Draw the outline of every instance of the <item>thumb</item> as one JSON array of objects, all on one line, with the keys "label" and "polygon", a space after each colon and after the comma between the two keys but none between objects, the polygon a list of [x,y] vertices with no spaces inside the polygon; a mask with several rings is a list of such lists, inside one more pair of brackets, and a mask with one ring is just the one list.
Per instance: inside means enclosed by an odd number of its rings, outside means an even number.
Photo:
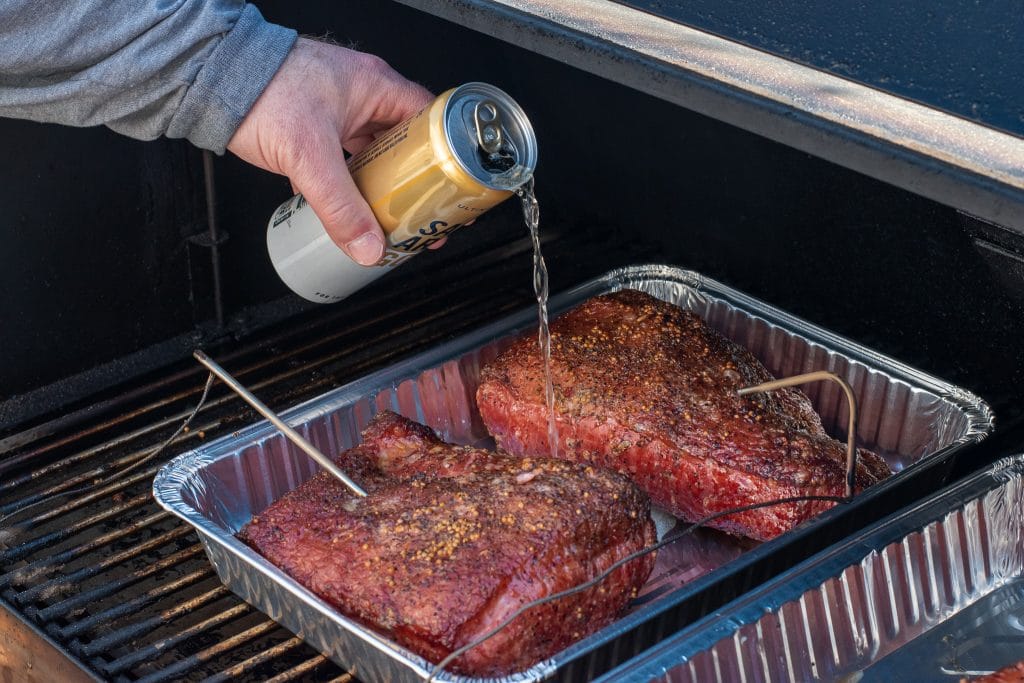
[{"label": "thumb", "polygon": [[341,145],[335,140],[319,146],[319,150],[306,156],[290,174],[291,183],[303,195],[331,238],[348,256],[361,265],[368,266],[377,263],[384,254],[384,235],[370,208],[359,192],[348,170]]}]

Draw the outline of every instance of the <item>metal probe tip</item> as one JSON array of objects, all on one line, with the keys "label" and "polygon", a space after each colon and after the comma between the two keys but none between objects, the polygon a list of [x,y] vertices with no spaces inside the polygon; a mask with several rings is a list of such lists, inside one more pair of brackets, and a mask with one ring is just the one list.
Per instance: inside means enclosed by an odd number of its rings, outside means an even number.
[{"label": "metal probe tip", "polygon": [[291,427],[284,422],[280,417],[264,404],[219,365],[201,350],[195,349],[193,355],[196,359],[226,384],[237,394],[277,428],[294,444],[340,481],[354,494],[360,497],[366,497],[366,492],[352,480],[332,461]]},{"label": "metal probe tip", "polygon": [[826,371],[816,371],[767,382],[737,390],[738,395],[745,396],[755,393],[766,392],[816,381],[831,381],[840,386],[846,396],[848,409],[847,442],[846,446],[847,466],[845,489],[846,498],[852,498],[855,492],[855,480],[857,453],[856,448],[856,432],[857,416],[856,401],[853,390],[848,383],[836,374]]}]

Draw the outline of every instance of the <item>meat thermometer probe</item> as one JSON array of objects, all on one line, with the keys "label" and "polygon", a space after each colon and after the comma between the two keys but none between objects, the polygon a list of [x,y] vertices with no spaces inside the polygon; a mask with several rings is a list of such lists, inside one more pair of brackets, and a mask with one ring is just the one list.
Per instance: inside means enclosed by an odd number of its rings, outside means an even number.
[{"label": "meat thermometer probe", "polygon": [[366,497],[366,492],[351,479],[332,461],[285,422],[275,413],[242,385],[231,375],[201,350],[193,351],[193,356],[227,385],[237,394],[277,428],[295,445],[312,458],[326,470],[345,485],[355,496]]}]

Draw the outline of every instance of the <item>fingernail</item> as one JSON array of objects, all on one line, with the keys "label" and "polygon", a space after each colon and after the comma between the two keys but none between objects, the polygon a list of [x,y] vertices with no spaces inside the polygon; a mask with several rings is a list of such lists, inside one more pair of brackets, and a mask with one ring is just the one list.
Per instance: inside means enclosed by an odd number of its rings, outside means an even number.
[{"label": "fingernail", "polygon": [[349,255],[358,263],[365,266],[373,265],[379,261],[383,254],[384,245],[378,236],[372,233],[366,233],[356,239],[349,242],[346,246]]}]

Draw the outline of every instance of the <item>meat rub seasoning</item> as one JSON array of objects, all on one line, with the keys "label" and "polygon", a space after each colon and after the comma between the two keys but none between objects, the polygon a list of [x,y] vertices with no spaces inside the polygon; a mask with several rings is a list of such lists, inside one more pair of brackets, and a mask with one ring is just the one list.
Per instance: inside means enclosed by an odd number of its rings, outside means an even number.
[{"label": "meat rub seasoning", "polygon": [[366,267],[355,263],[334,243],[301,194],[278,207],[268,225],[267,242],[270,258],[281,279],[296,293],[312,302],[329,303],[341,300],[506,199],[532,177],[537,157],[537,142],[528,118],[518,104],[504,92],[488,84],[473,82],[445,92],[421,112],[386,133],[349,161],[348,166],[355,182],[387,235],[385,253],[377,265]]}]

